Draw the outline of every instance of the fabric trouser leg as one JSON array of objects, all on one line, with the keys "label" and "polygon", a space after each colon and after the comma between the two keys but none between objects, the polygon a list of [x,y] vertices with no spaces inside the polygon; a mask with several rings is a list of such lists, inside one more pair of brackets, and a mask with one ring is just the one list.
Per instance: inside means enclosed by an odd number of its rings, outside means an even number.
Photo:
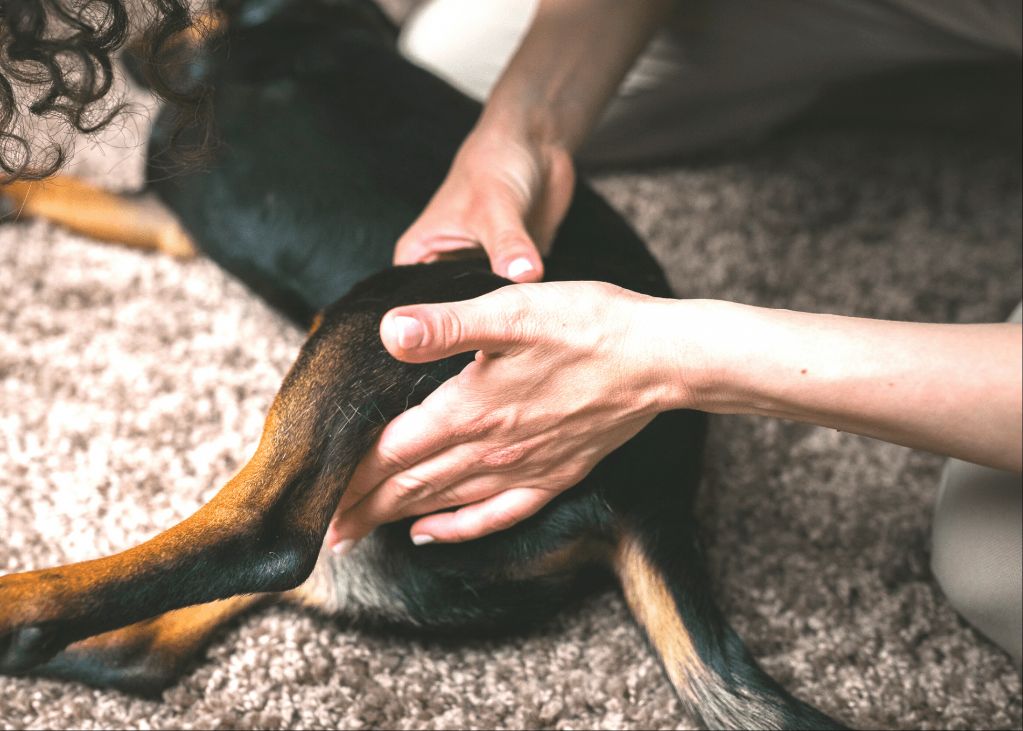
[{"label": "fabric trouser leg", "polygon": [[[1019,53],[1019,2],[967,3],[957,0],[813,0],[690,0],[681,2],[632,69],[578,156],[583,164],[629,164],[696,152],[721,144],[760,137],[804,110],[831,84],[926,62],[979,60]],[[398,47],[408,58],[440,75],[471,96],[484,100],[526,31],[538,0],[429,0],[419,5],[402,29]]]},{"label": "fabric trouser leg", "polygon": [[[1019,666],[1023,657],[1023,487],[1020,475],[987,468],[951,458],[945,465],[935,510],[932,538],[932,570],[950,602],[959,613],[983,634],[1007,651]],[[1011,321],[1021,322],[1022,303],[1014,312]]]},{"label": "fabric trouser leg", "polygon": [[[695,152],[724,143],[747,140],[767,133],[808,107],[828,85],[927,62],[983,60],[1021,54],[1020,3],[1016,0],[981,3],[958,0],[689,0],[681,3],[630,72],[578,157],[585,164],[629,164]],[[975,626],[1021,661],[1021,478],[950,459],[940,492],[934,526],[933,569],[953,605]],[[430,0],[420,4],[403,28],[398,44],[402,53],[476,99],[484,100],[529,26],[538,0]]]}]

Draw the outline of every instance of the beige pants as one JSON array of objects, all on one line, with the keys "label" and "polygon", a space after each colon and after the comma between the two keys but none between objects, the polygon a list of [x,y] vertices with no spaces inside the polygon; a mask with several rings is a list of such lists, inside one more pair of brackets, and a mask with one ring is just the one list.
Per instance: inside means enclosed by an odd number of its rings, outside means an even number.
[{"label": "beige pants", "polygon": [[[875,73],[928,62],[982,60],[1021,54],[1021,4],[1018,0],[810,0],[690,0],[682,1],[625,80],[579,157],[584,164],[642,163],[702,150],[722,143],[757,138],[804,111],[828,86]],[[402,29],[399,45],[405,56],[436,73],[472,97],[483,100],[517,46],[532,17],[538,0],[429,0],[420,4]]]},{"label": "beige pants", "polygon": [[[1023,487],[1020,475],[995,470],[953,459],[946,462],[936,505],[932,536],[932,570],[953,606],[981,632],[1010,653],[1018,666],[1023,658]],[[1023,322],[1023,302],[1009,319],[1014,322]]]},{"label": "beige pants", "polygon": [[[831,84],[917,64],[1020,57],[1022,4],[1017,0],[689,0],[682,2],[631,71],[580,154],[581,161],[598,164],[644,162],[706,149],[710,146],[761,136],[805,109]],[[1021,573],[1021,516],[1023,512],[1021,478],[950,459],[940,489],[933,535],[933,570],[951,602],[962,615],[1021,662]],[[532,17],[538,0],[430,0],[420,4],[403,28],[398,45],[408,58],[440,75],[472,97],[484,99],[517,46]]]}]

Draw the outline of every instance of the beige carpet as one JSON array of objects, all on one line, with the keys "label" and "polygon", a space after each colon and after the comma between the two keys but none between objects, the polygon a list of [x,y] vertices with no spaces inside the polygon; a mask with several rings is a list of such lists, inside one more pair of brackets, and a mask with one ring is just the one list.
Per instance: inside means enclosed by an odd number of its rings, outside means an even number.
[{"label": "beige carpet", "polygon": [[[0,226],[0,571],[19,571],[93,557],[128,547],[183,518],[209,497],[249,454],[279,380],[302,339],[300,334],[206,260],[184,263],[99,245],[38,222]],[[944,602],[928,570],[928,532],[939,458],[825,429],[753,418],[714,418],[702,514],[719,601],[765,667],[799,696],[860,727],[1020,727],[1021,681],[1006,656],[964,625]],[[1021,194],[1019,157],[995,142],[935,133],[818,131],[794,134],[749,153],[672,169],[602,177],[598,186],[649,240],[680,294],[812,310],[892,318],[972,322],[1004,319],[1021,295]],[[659,728],[691,727],[617,596],[605,593],[530,636],[455,644],[368,634],[292,609],[271,609],[246,618],[217,640],[209,652],[159,703],[47,680],[0,679],[0,728],[590,727]],[[141,163],[130,124],[105,136],[113,145],[85,149],[78,171],[119,189],[137,183]]]}]

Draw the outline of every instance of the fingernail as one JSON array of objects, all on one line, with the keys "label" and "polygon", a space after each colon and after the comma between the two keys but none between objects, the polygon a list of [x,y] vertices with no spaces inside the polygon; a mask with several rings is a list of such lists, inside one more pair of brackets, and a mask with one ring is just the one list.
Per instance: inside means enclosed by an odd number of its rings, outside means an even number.
[{"label": "fingernail", "polygon": [[411,537],[413,544],[419,546],[429,544],[434,542],[435,538],[432,536],[424,534],[418,534]]},{"label": "fingernail", "polygon": [[395,316],[392,322],[392,326],[399,346],[404,349],[409,349],[419,347],[423,341],[424,333],[424,329],[421,323],[414,318],[405,316]]},{"label": "fingernail", "polygon": [[527,272],[534,270],[533,264],[526,258],[522,257],[512,261],[508,266],[507,271],[507,276],[509,279],[513,279]]},{"label": "fingernail", "polygon": [[343,556],[349,553],[354,547],[358,541],[355,539],[344,539],[332,547],[332,552],[337,556]]}]

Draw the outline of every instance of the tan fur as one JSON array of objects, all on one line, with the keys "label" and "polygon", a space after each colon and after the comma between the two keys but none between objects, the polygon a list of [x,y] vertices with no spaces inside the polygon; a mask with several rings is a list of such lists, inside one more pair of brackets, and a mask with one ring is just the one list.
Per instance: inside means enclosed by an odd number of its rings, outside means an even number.
[{"label": "tan fur", "polygon": [[614,557],[614,567],[619,576],[625,597],[637,621],[646,633],[679,696],[693,712],[698,714],[709,728],[747,728],[780,729],[784,727],[784,720],[779,708],[748,688],[735,682],[728,683],[700,658],[673,597],[663,576],[655,569],[634,537],[626,535],[621,539]]},{"label": "tan fur", "polygon": [[262,600],[263,595],[241,595],[220,601],[188,607],[172,611],[158,617],[83,640],[68,647],[67,653],[103,651],[119,649],[145,648],[147,653],[167,661],[178,658],[187,659],[204,645],[216,628]]},{"label": "tan fur", "polygon": [[611,545],[603,541],[581,538],[529,562],[507,567],[503,574],[509,579],[522,580],[568,572],[573,572],[586,565],[607,564],[610,560],[612,552]]},{"label": "tan fur", "polygon": [[183,228],[175,215],[153,198],[146,196],[132,197],[113,194],[70,176],[56,176],[42,181],[16,181],[0,187],[0,195],[8,199],[14,209],[16,218],[39,217],[56,223],[85,236],[141,249],[159,251],[181,258],[193,257],[197,251],[195,244]]},{"label": "tan fur", "polygon": [[679,615],[675,602],[662,578],[649,563],[637,541],[628,536],[620,542],[614,558],[614,565],[620,579],[625,597],[637,620],[661,655],[666,671],[676,688],[685,688],[693,678],[707,672],[697,655],[689,634]]}]

